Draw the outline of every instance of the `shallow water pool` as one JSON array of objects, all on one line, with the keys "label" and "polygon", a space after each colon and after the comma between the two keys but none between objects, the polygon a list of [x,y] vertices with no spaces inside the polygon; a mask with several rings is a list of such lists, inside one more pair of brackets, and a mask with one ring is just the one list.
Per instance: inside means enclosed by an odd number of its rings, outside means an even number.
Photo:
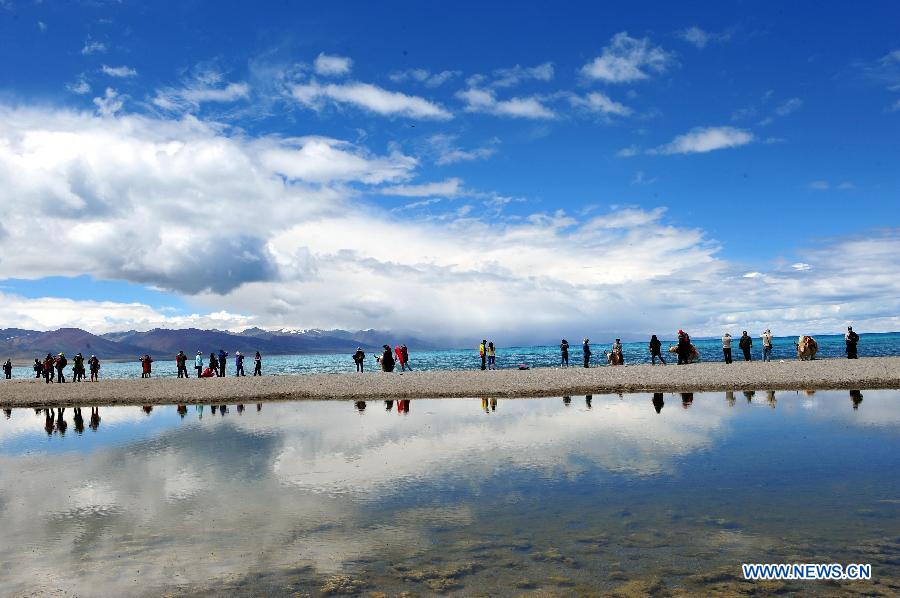
[{"label": "shallow water pool", "polygon": [[[509,400],[457,399],[365,402],[341,401],[210,406],[84,407],[80,413],[16,408],[0,419],[0,595],[62,593],[82,596],[185,594],[433,594],[486,595],[619,593],[624,595],[762,592],[897,594],[900,586],[900,391],[725,393],[605,395]],[[872,582],[751,582],[741,580],[741,562],[872,563]]]}]

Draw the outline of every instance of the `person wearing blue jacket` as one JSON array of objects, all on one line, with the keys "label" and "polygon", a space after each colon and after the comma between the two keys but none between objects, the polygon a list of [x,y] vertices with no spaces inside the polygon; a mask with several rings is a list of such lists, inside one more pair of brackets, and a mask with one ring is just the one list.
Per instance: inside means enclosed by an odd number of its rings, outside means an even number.
[{"label": "person wearing blue jacket", "polygon": [[219,374],[219,377],[225,377],[226,369],[226,359],[229,353],[224,351],[225,350],[220,349],[218,356],[219,366],[218,370]]}]

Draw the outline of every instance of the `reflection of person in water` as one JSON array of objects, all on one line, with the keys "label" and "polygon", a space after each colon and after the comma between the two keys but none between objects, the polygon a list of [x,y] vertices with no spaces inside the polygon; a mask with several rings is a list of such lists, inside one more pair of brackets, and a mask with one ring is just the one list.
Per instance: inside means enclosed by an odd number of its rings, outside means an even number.
[{"label": "reflection of person in water", "polygon": [[45,417],[45,424],[44,429],[48,436],[52,436],[54,429],[54,413],[53,409],[47,409]]},{"label": "reflection of person in water", "polygon": [[84,422],[81,409],[80,407],[74,407],[73,421],[75,428],[75,432],[80,435],[84,433]]},{"label": "reflection of person in water", "polygon": [[407,400],[397,400],[397,408],[398,414],[403,413],[409,413],[409,405],[411,401]]},{"label": "reflection of person in water", "polygon": [[860,390],[850,390],[849,393],[852,404],[854,410],[858,410],[860,404],[863,400],[863,396]]},{"label": "reflection of person in water", "polygon": [[366,402],[361,400],[355,402],[355,407],[361,414],[366,408]]},{"label": "reflection of person in water", "polygon": [[256,407],[257,412],[260,412],[262,407],[262,404],[257,402]]},{"label": "reflection of person in water", "polygon": [[59,431],[60,436],[64,436],[67,428],[67,422],[63,418],[65,408],[59,408],[57,415],[56,426],[58,433]]},{"label": "reflection of person in water", "polygon": [[244,404],[238,404],[236,408],[239,415],[242,415],[245,409],[245,408]]},{"label": "reflection of person in water", "polygon": [[689,393],[685,392],[686,393],[681,393],[682,405],[684,409],[688,409],[691,405],[693,401],[693,393]]},{"label": "reflection of person in water", "polygon": [[10,419],[11,417],[12,410],[8,408],[4,409],[3,410],[4,414],[6,418],[6,419]]},{"label": "reflection of person in water", "polygon": [[151,413],[153,409],[152,405],[145,405],[141,408],[145,414],[149,416]]},{"label": "reflection of person in water", "polygon": [[768,390],[770,391],[766,391],[767,393],[767,404],[774,409],[776,405],[775,391]]},{"label": "reflection of person in water", "polygon": [[754,398],[755,392],[756,391],[743,391],[743,395],[746,399],[747,403],[751,403],[753,398]]},{"label": "reflection of person in water", "polygon": [[491,397],[490,402],[491,411],[495,412],[497,407],[498,402],[496,398],[492,398]]},{"label": "reflection of person in water", "polygon": [[187,409],[186,405],[178,405],[177,408],[177,412],[179,416],[183,419],[186,415],[187,413]]},{"label": "reflection of person in water", "polygon": [[95,432],[96,432],[101,422],[101,418],[99,412],[99,407],[91,407],[91,413],[89,427]]},{"label": "reflection of person in water", "polygon": [[566,407],[570,406],[571,402],[571,397],[569,396],[563,396],[562,398],[563,402]]},{"label": "reflection of person in water", "polygon": [[488,398],[484,397],[481,400],[481,406],[484,412],[486,413],[490,413]]},{"label": "reflection of person in water", "polygon": [[215,415],[217,412],[218,406],[214,405],[211,405],[210,408],[213,415]]},{"label": "reflection of person in water", "polygon": [[219,408],[219,412],[220,416],[224,417],[225,414],[228,413],[228,406],[226,405],[220,405]]},{"label": "reflection of person in water", "polygon": [[736,400],[733,391],[726,391],[725,395],[727,403],[732,407],[735,405]]},{"label": "reflection of person in water", "polygon": [[652,403],[658,415],[661,411],[664,406],[664,400],[663,393],[653,393]]},{"label": "reflection of person in water", "polygon": [[393,407],[393,400],[385,400],[384,402],[386,411],[392,411]]},{"label": "reflection of person in water", "polygon": [[590,409],[592,408],[592,395],[586,395],[585,398],[585,403],[587,408]]}]

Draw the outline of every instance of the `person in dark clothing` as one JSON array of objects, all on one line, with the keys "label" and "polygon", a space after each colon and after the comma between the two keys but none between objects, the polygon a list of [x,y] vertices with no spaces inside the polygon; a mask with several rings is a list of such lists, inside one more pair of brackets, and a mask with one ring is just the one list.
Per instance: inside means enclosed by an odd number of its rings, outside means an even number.
[{"label": "person in dark clothing", "polygon": [[859,340],[859,336],[852,328],[852,326],[848,326],[847,332],[845,335],[846,353],[848,359],[858,359],[857,344]]},{"label": "person in dark clothing", "polygon": [[90,372],[90,378],[91,382],[98,381],[99,377],[100,365],[99,359],[93,354],[88,361]]},{"label": "person in dark clothing", "polygon": [[3,368],[4,374],[6,379],[12,379],[12,368],[13,368],[10,358],[3,364]]},{"label": "person in dark clothing", "polygon": [[863,400],[863,396],[860,390],[850,390],[849,393],[852,404],[852,408],[855,410],[858,410],[859,406]]},{"label": "person in dark clothing", "polygon": [[243,364],[244,358],[243,354],[237,350],[235,359],[236,367],[236,377],[246,376],[245,375]]},{"label": "person in dark clothing", "polygon": [[652,403],[658,415],[664,407],[664,400],[663,393],[654,393],[652,400]]},{"label": "person in dark clothing", "polygon": [[183,378],[187,379],[189,377],[186,366],[186,362],[187,356],[182,349],[176,356],[177,376],[179,378]]},{"label": "person in dark clothing", "polygon": [[219,350],[218,357],[218,365],[219,363],[218,372],[219,377],[225,377],[226,371],[227,359],[228,353],[221,349]]},{"label": "person in dark clothing", "polygon": [[589,368],[590,361],[591,355],[590,343],[589,338],[585,338],[583,342],[583,368]]},{"label": "person in dark clothing", "polygon": [[364,372],[364,367],[365,353],[359,346],[356,351],[352,356],[354,361],[356,365],[356,371],[360,373]]},{"label": "person in dark clothing", "polygon": [[395,362],[390,345],[383,345],[383,352],[381,360],[381,364],[383,372],[391,372],[394,370]]},{"label": "person in dark clothing", "polygon": [[57,383],[64,383],[65,379],[63,371],[67,364],[67,360],[64,354],[60,353],[58,357],[55,361],[55,365],[57,373]]},{"label": "person in dark clothing", "polygon": [[690,364],[691,351],[691,345],[690,336],[682,330],[679,330],[676,351],[678,358],[678,365]]},{"label": "person in dark clothing", "polygon": [[34,361],[33,369],[35,373],[35,378],[40,379],[43,375],[43,366],[41,362],[37,357]]},{"label": "person in dark clothing", "polygon": [[79,351],[73,358],[73,381],[78,382],[84,380],[84,375],[85,371],[84,364],[84,359],[83,355]]},{"label": "person in dark clothing", "polygon": [[561,366],[567,368],[569,364],[569,344],[566,339],[562,339],[560,344],[561,358]]},{"label": "person in dark clothing", "polygon": [[486,339],[483,339],[479,347],[481,363],[481,370],[486,370],[487,347],[487,343]]},{"label": "person in dark clothing", "polygon": [[412,369],[408,362],[408,347],[404,344],[400,345],[401,353],[401,360],[402,369],[412,371]]},{"label": "person in dark clothing", "polygon": [[654,333],[651,337],[649,344],[649,351],[651,355],[651,364],[655,365],[657,357],[663,365],[667,365],[661,353],[661,342]]},{"label": "person in dark clothing", "polygon": [[219,376],[218,369],[219,371],[219,363],[215,353],[211,352],[208,367],[215,376]]},{"label": "person in dark clothing", "polygon": [[253,376],[262,376],[262,361],[260,351],[256,351],[254,358],[254,369]]},{"label": "person in dark clothing", "polygon": [[744,361],[751,361],[752,338],[748,335],[746,330],[744,330],[742,336],[739,341],[739,347],[742,351],[744,356]]},{"label": "person in dark clothing", "polygon": [[55,360],[50,353],[48,353],[43,363],[43,371],[45,383],[51,383],[54,381],[53,376],[54,364]]}]

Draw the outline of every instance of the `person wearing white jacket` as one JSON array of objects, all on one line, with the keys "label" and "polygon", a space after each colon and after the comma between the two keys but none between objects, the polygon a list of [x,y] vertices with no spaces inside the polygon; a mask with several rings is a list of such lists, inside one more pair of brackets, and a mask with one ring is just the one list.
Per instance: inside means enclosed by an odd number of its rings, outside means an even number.
[{"label": "person wearing white jacket", "polygon": [[763,343],[763,361],[771,361],[771,354],[773,346],[772,340],[773,338],[770,330],[766,329],[761,336]]},{"label": "person wearing white jacket", "polygon": [[725,333],[722,339],[722,344],[724,359],[726,364],[732,364],[732,355],[731,342],[732,338],[730,333]]}]

